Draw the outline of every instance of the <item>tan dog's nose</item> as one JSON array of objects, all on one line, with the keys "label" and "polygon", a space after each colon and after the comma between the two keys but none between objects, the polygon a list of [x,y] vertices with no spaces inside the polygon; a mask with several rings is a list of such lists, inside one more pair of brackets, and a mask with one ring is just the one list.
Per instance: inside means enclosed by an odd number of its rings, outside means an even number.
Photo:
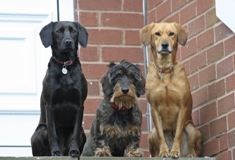
[{"label": "tan dog's nose", "polygon": [[166,42],[162,42],[162,44],[161,44],[163,49],[167,49],[169,45],[168,42],[164,41]]}]

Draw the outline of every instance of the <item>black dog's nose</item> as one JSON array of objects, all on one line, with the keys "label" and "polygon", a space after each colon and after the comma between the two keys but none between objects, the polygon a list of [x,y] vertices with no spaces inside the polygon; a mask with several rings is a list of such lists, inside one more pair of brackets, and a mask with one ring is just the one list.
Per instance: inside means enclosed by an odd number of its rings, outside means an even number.
[{"label": "black dog's nose", "polygon": [[162,42],[162,48],[167,49],[168,45],[169,46],[168,42]]},{"label": "black dog's nose", "polygon": [[70,44],[72,44],[72,40],[71,39],[67,39],[66,38],[65,43],[69,45]]},{"label": "black dog's nose", "polygon": [[122,92],[125,94],[127,94],[129,91],[129,89],[127,88],[122,88]]}]

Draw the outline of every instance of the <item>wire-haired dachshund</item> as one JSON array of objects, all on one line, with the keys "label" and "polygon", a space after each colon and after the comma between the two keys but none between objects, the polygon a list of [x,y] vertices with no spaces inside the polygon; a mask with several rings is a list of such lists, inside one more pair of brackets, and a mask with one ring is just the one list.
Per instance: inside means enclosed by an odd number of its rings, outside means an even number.
[{"label": "wire-haired dachshund", "polygon": [[112,62],[109,64],[110,69],[106,74],[101,80],[103,91],[105,96],[103,100],[99,106],[97,110],[95,120],[94,120],[83,151],[82,156],[117,156],[136,157],[140,157],[143,155],[139,150],[139,146],[141,129],[142,117],[142,113],[137,98],[145,93],[145,80],[141,73],[139,68],[135,65],[126,61],[122,61],[119,65]]},{"label": "wire-haired dachshund", "polygon": [[82,72],[80,61],[77,56],[78,44],[79,44],[83,47],[87,47],[88,34],[86,29],[77,22],[72,22],[65,21],[61,22],[52,22],[41,29],[40,36],[43,46],[47,47],[51,46],[52,52],[52,56],[49,62],[47,71],[43,81],[43,89],[41,95],[41,103],[40,101],[41,109],[40,120],[35,132],[34,133],[31,138],[33,156],[68,156],[79,157],[83,149],[86,139],[82,125],[84,105],[84,101],[87,96],[87,82]]}]

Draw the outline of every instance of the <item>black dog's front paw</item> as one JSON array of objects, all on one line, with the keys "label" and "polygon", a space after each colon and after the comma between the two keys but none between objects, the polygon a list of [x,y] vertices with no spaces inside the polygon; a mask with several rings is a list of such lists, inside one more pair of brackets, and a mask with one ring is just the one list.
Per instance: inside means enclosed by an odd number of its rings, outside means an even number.
[{"label": "black dog's front paw", "polygon": [[68,155],[72,157],[79,157],[80,155],[80,154],[79,150],[71,149],[73,150],[70,150]]},{"label": "black dog's front paw", "polygon": [[51,153],[52,156],[63,156],[62,152],[59,150],[52,150]]}]

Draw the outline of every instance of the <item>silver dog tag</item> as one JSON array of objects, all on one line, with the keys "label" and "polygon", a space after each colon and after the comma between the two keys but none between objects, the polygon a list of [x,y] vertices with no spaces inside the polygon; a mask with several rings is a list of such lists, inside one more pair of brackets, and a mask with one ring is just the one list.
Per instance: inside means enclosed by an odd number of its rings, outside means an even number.
[{"label": "silver dog tag", "polygon": [[68,72],[69,71],[65,68],[62,68],[62,72],[63,74],[67,74]]}]

